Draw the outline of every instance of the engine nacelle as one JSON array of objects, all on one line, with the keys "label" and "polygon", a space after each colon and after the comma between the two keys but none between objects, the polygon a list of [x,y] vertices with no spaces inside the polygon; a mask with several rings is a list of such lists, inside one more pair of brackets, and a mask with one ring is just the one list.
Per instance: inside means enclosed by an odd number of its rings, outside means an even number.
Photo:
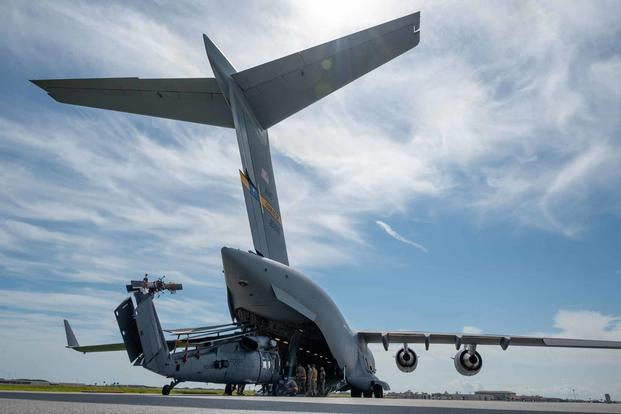
[{"label": "engine nacelle", "polygon": [[397,353],[395,357],[396,364],[399,370],[407,373],[412,372],[417,368],[418,358],[415,352],[404,345]]},{"label": "engine nacelle", "polygon": [[467,376],[471,376],[475,375],[479,373],[482,367],[482,359],[479,353],[473,350],[465,349],[458,351],[454,358],[454,364],[457,371],[462,375]]}]

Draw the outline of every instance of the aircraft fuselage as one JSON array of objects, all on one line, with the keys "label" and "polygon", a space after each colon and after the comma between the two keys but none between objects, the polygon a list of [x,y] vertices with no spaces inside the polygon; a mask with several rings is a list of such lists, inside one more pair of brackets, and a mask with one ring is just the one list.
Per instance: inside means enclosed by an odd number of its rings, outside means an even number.
[{"label": "aircraft fuselage", "polygon": [[223,247],[222,251],[225,279],[229,295],[229,305],[233,312],[242,309],[267,320],[281,322],[286,324],[299,326],[302,330],[305,325],[311,324],[317,327],[325,340],[331,354],[346,378],[349,384],[361,389],[370,389],[375,384],[386,384],[375,378],[375,361],[367,346],[351,329],[340,311],[334,302],[323,289],[299,271],[276,261],[251,253],[231,248]]}]

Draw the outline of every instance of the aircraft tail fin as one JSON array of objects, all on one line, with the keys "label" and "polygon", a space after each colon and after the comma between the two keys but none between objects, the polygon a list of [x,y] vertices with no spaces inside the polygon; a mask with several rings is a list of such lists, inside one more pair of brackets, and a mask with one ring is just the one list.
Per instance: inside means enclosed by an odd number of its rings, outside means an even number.
[{"label": "aircraft tail fin", "polygon": [[134,362],[139,356],[143,354],[143,350],[139,333],[136,321],[136,315],[134,306],[131,297],[127,297],[114,311],[130,362]]},{"label": "aircraft tail fin", "polygon": [[203,38],[207,55],[212,66],[215,66],[222,75],[227,75],[229,76],[237,72],[231,63],[220,50],[211,40],[207,35],[203,34]]},{"label": "aircraft tail fin", "polygon": [[288,265],[286,246],[271,159],[268,135],[257,120],[252,107],[247,103],[243,93],[239,88],[234,78],[236,70],[224,55],[207,36],[203,35],[207,55],[216,79],[223,95],[229,104],[235,126],[239,149],[243,168],[240,172],[240,177],[244,191],[244,197],[255,250],[258,254]]},{"label": "aircraft tail fin", "polygon": [[72,348],[79,347],[79,344],[73,331],[68,321],[69,320],[64,319],[64,324],[67,342],[67,346],[68,348]]},{"label": "aircraft tail fin", "polygon": [[268,128],[414,47],[418,45],[420,38],[420,12],[411,14],[358,32],[275,60],[231,75],[240,87],[264,129]]},{"label": "aircraft tail fin", "polygon": [[214,73],[216,80],[225,99],[229,102],[230,98],[229,84],[231,76],[237,72],[231,63],[214,43],[203,33],[203,38],[206,52],[208,59]]},{"label": "aircraft tail fin", "polygon": [[[150,294],[144,294],[136,291],[134,294],[137,304],[136,309],[134,313],[137,330],[135,338],[139,341],[143,356],[143,360],[142,365],[150,370],[161,371],[169,357],[169,349],[166,341]],[[129,348],[128,349],[128,356],[132,359]],[[133,352],[138,352],[137,346]]]}]

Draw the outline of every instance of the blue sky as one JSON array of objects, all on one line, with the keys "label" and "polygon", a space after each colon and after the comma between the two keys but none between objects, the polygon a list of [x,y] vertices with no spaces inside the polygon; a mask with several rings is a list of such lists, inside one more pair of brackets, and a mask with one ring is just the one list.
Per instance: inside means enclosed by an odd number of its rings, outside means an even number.
[{"label": "blue sky", "polygon": [[[41,377],[57,380],[163,383],[156,375],[129,366],[123,354],[81,356],[64,349],[63,317],[70,319],[82,344],[120,340],[111,310],[124,298],[124,282],[148,272],[183,282],[187,290],[174,297],[159,298],[158,307],[164,326],[175,327],[228,321],[219,249],[223,245],[252,248],[238,177],[239,157],[233,130],[60,105],[26,80],[71,77],[212,77],[200,36],[206,32],[240,70],[421,9],[421,43],[417,48],[269,130],[290,260],[329,292],[354,328],[556,335],[621,340],[621,135],[621,58],[618,2],[467,2],[288,2],[132,3],[8,2],[0,19],[0,175],[0,326],[2,330],[0,376]],[[485,367],[477,377],[460,377],[452,367],[452,348],[437,346],[424,353],[415,374],[401,374],[394,365],[394,350],[375,350],[380,376],[398,390],[457,391],[497,388],[567,397],[571,387],[583,396],[601,397],[605,391],[621,400],[621,355],[615,351],[482,349]]]}]

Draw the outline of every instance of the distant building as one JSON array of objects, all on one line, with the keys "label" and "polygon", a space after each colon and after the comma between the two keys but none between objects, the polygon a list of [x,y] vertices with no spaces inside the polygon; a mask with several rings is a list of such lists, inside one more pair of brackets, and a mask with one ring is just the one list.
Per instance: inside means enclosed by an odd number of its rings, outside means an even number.
[{"label": "distant building", "polygon": [[[510,391],[503,391],[485,390],[477,391],[473,394],[449,393],[447,391],[440,393],[429,393],[413,392],[409,390],[401,393],[397,392],[391,392],[386,394],[386,398],[402,398],[421,399],[444,400],[464,400],[487,401],[511,401],[534,402],[565,402],[569,400],[553,397],[546,397],[538,395],[518,395],[514,392]],[[610,402],[610,396],[606,393],[606,402]]]},{"label": "distant building", "polygon": [[509,391],[491,391],[483,390],[481,391],[476,391],[474,394],[482,400],[507,401],[516,400],[516,393]]},{"label": "distant building", "polygon": [[0,383],[2,384],[23,385],[50,385],[50,382],[46,380],[36,379],[8,379],[0,378]]}]

